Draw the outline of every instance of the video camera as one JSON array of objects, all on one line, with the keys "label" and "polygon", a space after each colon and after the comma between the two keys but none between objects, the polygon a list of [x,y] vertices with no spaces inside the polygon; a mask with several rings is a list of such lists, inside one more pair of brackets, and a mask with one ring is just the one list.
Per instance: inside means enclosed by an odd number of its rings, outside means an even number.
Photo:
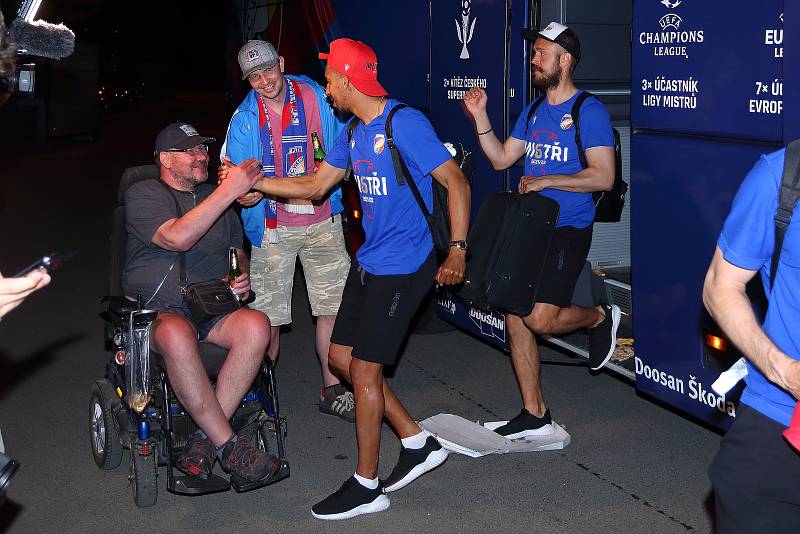
[{"label": "video camera", "polygon": [[[63,24],[53,24],[40,20],[33,20],[41,5],[42,0],[24,0],[19,7],[16,19],[11,23],[7,38],[10,42],[0,44],[0,55],[10,45],[16,46],[16,55],[23,57],[33,56],[54,59],[62,59],[69,56],[74,51],[75,37],[73,32]],[[32,96],[35,89],[36,73],[36,64],[31,61],[18,62],[14,69],[13,64],[7,73],[0,61],[0,92],[11,94],[15,93]],[[0,40],[5,36],[4,27],[0,33]],[[2,14],[0,14],[0,25],[2,25]]]},{"label": "video camera", "polygon": [[5,499],[6,489],[15,473],[19,467],[19,462],[10,458],[1,452],[0,453],[0,505],[2,505]]}]

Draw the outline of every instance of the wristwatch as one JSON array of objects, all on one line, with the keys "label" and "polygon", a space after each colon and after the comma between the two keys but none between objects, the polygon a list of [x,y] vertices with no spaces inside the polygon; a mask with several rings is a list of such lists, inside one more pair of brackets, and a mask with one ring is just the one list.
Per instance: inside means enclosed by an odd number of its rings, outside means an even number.
[{"label": "wristwatch", "polygon": [[451,247],[455,247],[462,250],[467,251],[468,247],[468,244],[466,240],[458,240],[454,241],[451,241],[450,245]]}]

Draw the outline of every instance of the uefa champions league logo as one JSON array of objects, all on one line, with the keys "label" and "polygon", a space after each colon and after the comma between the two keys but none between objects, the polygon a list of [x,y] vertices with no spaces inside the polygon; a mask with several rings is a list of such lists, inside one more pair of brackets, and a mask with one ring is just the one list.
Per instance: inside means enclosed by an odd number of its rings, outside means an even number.
[{"label": "uefa champions league logo", "polygon": [[466,45],[471,41],[473,34],[475,24],[477,19],[473,18],[471,25],[469,23],[470,8],[471,0],[462,0],[461,23],[456,18],[455,20],[458,38],[462,45],[462,50],[459,57],[462,59],[469,59],[469,52]]}]

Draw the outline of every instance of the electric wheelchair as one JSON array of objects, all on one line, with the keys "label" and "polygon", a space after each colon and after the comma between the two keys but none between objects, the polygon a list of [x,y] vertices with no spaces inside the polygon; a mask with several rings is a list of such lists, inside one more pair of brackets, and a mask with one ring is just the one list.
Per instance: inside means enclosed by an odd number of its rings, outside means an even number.
[{"label": "electric wheelchair", "polygon": [[[90,410],[89,431],[94,460],[100,469],[113,470],[122,464],[123,449],[129,449],[129,475],[135,504],[139,507],[153,506],[157,502],[159,467],[166,466],[167,490],[172,493],[191,496],[226,491],[232,487],[238,492],[249,491],[289,477],[290,469],[285,453],[286,421],[280,414],[275,379],[270,359],[265,355],[259,374],[231,421],[234,432],[250,437],[253,444],[275,455],[279,462],[279,469],[269,478],[253,482],[231,475],[230,480],[214,474],[205,479],[191,476],[175,476],[175,462],[186,446],[190,437],[197,427],[172,392],[162,358],[149,347],[150,326],[158,313],[147,309],[139,302],[123,296],[121,281],[126,254],[127,234],[125,226],[125,192],[132,184],[144,179],[159,179],[157,165],[146,165],[125,169],[118,192],[118,204],[113,215],[111,242],[110,296],[104,298],[109,310],[101,314],[105,321],[106,348],[112,352],[105,368],[105,377],[93,383],[89,406]],[[226,350],[207,342],[200,342],[200,356],[213,383],[227,356]]]}]

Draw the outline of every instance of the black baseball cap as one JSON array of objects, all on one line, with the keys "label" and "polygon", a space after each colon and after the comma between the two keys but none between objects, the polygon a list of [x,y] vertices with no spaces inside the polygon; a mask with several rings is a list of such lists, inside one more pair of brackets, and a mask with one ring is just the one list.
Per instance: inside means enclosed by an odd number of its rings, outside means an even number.
[{"label": "black baseball cap", "polygon": [[191,148],[201,144],[208,144],[216,141],[216,139],[199,135],[196,129],[188,123],[177,122],[170,124],[160,131],[156,139],[154,153],[157,157],[160,152],[168,151],[174,149],[183,150]]},{"label": "black baseball cap", "polygon": [[522,30],[522,37],[531,42],[535,42],[538,37],[558,44],[575,58],[577,64],[580,60],[581,53],[579,40],[577,35],[572,29],[557,22],[550,22],[546,27],[541,30],[526,28]]}]

